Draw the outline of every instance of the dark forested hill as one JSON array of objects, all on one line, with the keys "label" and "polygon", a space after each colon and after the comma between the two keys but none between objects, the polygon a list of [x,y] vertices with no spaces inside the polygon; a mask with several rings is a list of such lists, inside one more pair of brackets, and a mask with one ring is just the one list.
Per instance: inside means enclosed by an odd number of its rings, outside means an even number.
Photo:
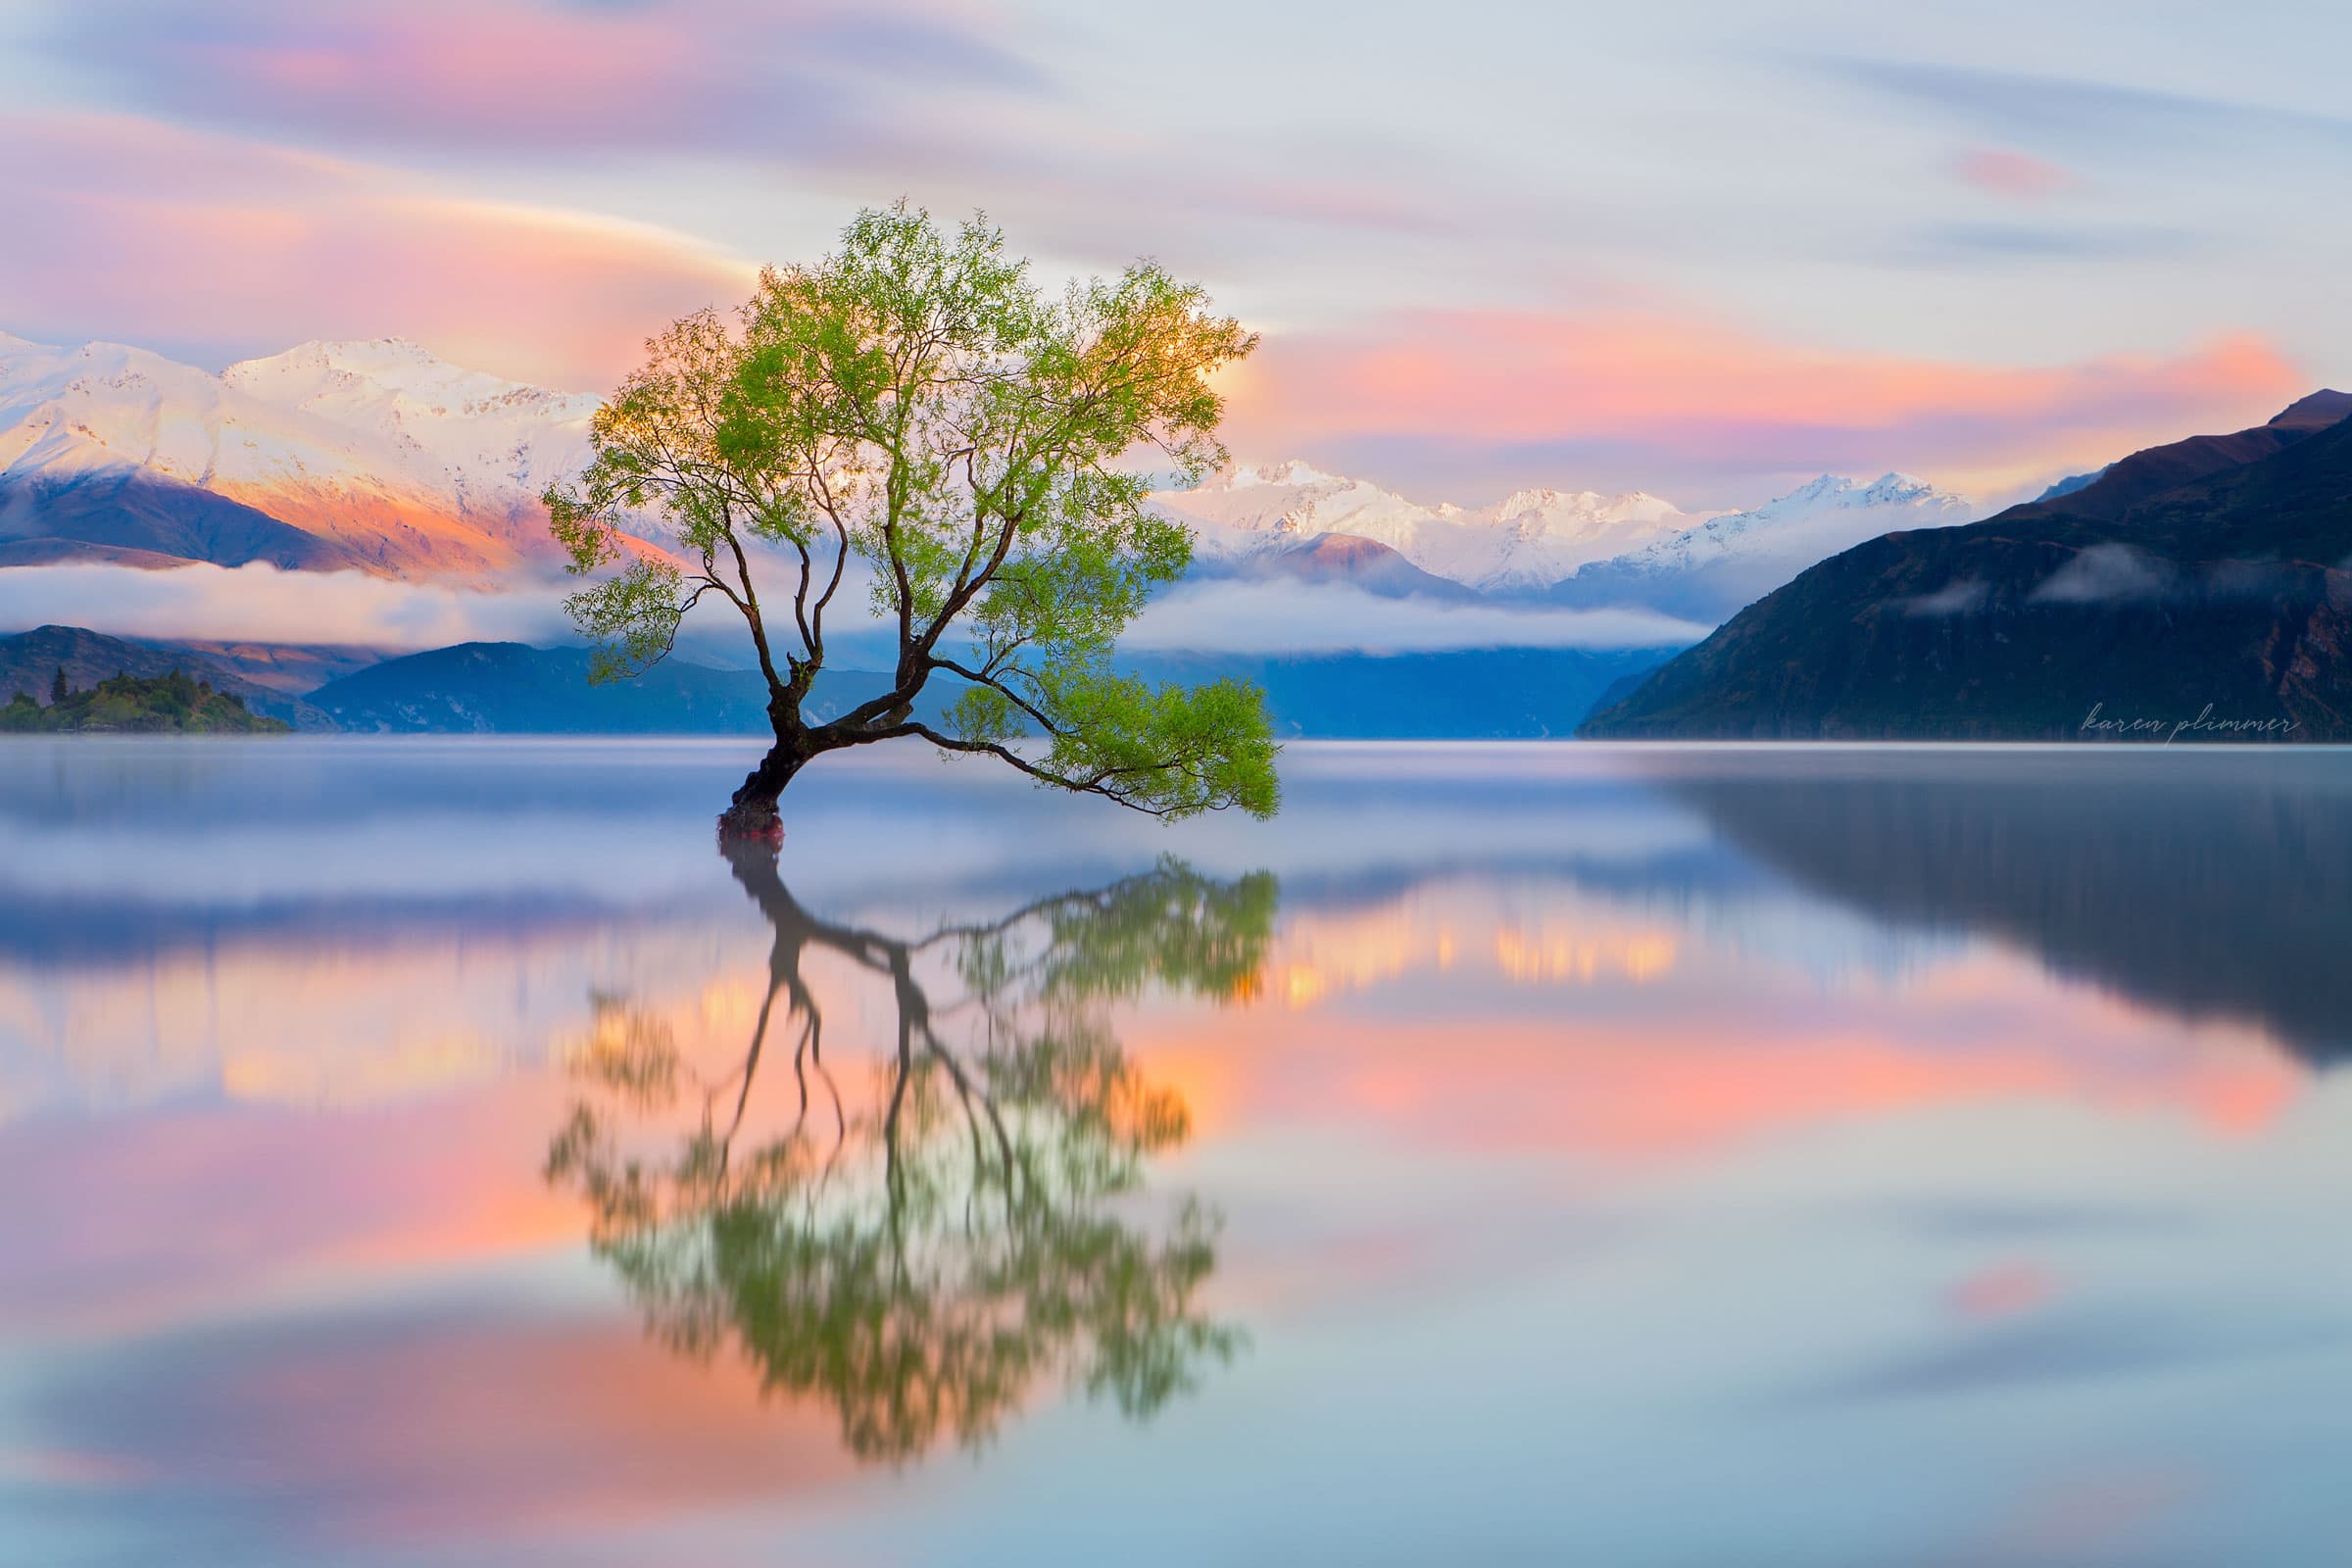
[{"label": "dark forested hill", "polygon": [[2303,400],[2267,425],[2226,437],[2201,437],[2132,455],[2082,489],[1965,526],[1889,534],[1821,563],[1750,608],[1583,726],[1594,738],[2158,739],[2184,722],[2180,739],[2352,740],[2352,396],[2328,391]]},{"label": "dark forested hill", "polygon": [[219,691],[235,696],[252,711],[309,728],[326,727],[324,718],[300,699],[248,678],[233,660],[190,648],[135,642],[75,626],[49,625],[0,637],[0,703],[21,690],[46,701],[58,669],[63,669],[71,686],[81,691],[118,674],[154,678],[179,669]]},{"label": "dark forested hill", "polygon": [[125,674],[109,677],[86,689],[65,688],[63,675],[54,675],[47,705],[20,687],[0,710],[0,734],[81,733],[175,733],[237,734],[285,733],[292,729],[285,721],[253,713],[236,695],[218,691],[207,681],[175,668],[163,676],[145,677]]}]

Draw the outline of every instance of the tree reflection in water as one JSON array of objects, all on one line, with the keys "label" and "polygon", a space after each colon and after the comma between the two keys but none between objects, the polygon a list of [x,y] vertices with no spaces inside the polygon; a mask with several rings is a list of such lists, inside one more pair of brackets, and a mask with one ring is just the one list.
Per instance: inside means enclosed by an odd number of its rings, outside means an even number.
[{"label": "tree reflection in water", "polygon": [[[1155,987],[1228,999],[1253,992],[1273,924],[1277,885],[1269,874],[1213,882],[1175,862],[1097,890],[1042,899],[990,922],[947,926],[915,941],[830,922],[808,911],[782,885],[770,848],[730,853],[733,873],[774,927],[768,988],[741,1064],[717,1083],[697,1080],[662,1020],[600,996],[596,1032],[574,1058],[583,1096],[549,1151],[546,1176],[590,1203],[593,1250],[614,1267],[664,1344],[699,1358],[735,1345],[773,1394],[819,1398],[838,1410],[846,1446],[861,1459],[905,1461],[948,1436],[980,1446],[1033,1389],[1059,1379],[1144,1418],[1236,1351],[1239,1332],[1208,1317],[1196,1299],[1214,1263],[1215,1216],[1188,1198],[1162,1225],[1136,1219],[1146,1160],[1187,1138],[1189,1111],[1176,1093],[1146,1083],[1109,1029],[1110,1004]],[[824,1008],[805,969],[815,953],[832,953],[887,984],[896,1008],[895,1044],[863,1096],[825,1054]],[[641,1157],[625,1135],[667,1112],[690,1128],[662,1157]],[[780,1130],[753,1134],[760,1095],[784,1096]],[[787,1080],[770,1059],[790,1049]]]}]

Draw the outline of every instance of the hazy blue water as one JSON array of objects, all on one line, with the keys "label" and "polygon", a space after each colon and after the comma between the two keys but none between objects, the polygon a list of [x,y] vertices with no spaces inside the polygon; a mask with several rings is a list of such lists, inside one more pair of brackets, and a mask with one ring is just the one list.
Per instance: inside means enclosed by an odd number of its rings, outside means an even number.
[{"label": "hazy blue water", "polygon": [[1293,748],[1282,818],[1157,825],[911,752],[822,765],[803,780],[774,872],[716,855],[710,813],[749,760],[737,744],[296,742],[15,744],[0,756],[0,1563],[810,1563],[2338,1564],[2352,1532],[2340,1442],[2352,1396],[2352,754],[2131,750],[1618,750],[1568,746]]}]

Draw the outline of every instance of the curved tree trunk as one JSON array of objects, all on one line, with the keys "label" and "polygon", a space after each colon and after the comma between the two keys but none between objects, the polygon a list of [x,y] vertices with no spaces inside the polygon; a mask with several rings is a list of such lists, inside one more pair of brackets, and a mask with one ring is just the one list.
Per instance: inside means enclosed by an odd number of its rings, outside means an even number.
[{"label": "curved tree trunk", "polygon": [[721,840],[758,840],[773,843],[782,839],[783,830],[777,808],[778,799],[791,780],[814,754],[802,734],[788,737],[780,733],[775,743],[733,795],[730,806],[717,819]]}]

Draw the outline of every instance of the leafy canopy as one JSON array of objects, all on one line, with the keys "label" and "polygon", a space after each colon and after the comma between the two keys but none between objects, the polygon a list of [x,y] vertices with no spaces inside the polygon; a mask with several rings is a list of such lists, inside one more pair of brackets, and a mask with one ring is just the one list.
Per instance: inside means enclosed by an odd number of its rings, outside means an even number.
[{"label": "leafy canopy", "polygon": [[[1279,798],[1261,692],[1241,682],[1155,687],[1114,669],[1113,642],[1153,592],[1190,564],[1189,533],[1145,506],[1152,469],[1191,485],[1227,461],[1214,433],[1222,409],[1209,375],[1251,351],[1255,337],[1210,310],[1204,291],[1147,263],[1048,295],[979,218],[948,232],[906,204],[859,214],[836,253],[811,268],[768,269],[733,322],[707,309],[672,324],[592,422],[594,460],[576,488],[549,492],[553,529],[578,574],[620,565],[567,601],[576,623],[598,642],[601,676],[630,675],[670,652],[683,614],[708,596],[727,600],[745,618],[771,694],[778,740],[798,760],[845,746],[914,735],[951,751],[993,755],[1039,779],[1170,816],[1232,806],[1270,815]],[[806,722],[801,707],[825,660],[828,617],[845,586],[861,581],[871,610],[896,635],[890,684],[822,725]],[[624,513],[656,513],[676,535],[668,558],[622,533]],[[914,716],[914,702],[936,678],[948,696],[939,724]]]}]

